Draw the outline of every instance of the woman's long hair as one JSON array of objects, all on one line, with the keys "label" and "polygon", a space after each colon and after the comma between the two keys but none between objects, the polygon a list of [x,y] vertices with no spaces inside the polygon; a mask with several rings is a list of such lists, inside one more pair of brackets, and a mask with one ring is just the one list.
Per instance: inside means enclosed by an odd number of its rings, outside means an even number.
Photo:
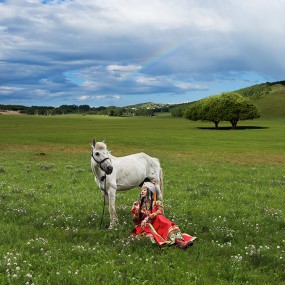
[{"label": "woman's long hair", "polygon": [[142,215],[141,208],[145,198],[147,199],[150,195],[151,204],[150,202],[150,211],[152,211],[153,203],[153,194],[150,190],[150,189],[147,188],[147,194],[146,196],[141,198],[140,204],[139,215],[139,219],[141,219],[143,214]]}]

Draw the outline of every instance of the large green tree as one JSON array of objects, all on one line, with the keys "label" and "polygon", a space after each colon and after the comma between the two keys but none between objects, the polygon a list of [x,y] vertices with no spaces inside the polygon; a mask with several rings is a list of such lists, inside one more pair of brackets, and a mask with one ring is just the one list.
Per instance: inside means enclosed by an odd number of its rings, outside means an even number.
[{"label": "large green tree", "polygon": [[260,115],[255,105],[247,98],[235,92],[230,92],[219,95],[211,96],[209,97],[191,104],[188,109],[185,113],[185,117],[190,120],[201,120],[210,121],[214,123],[217,129],[220,121],[229,121],[234,129],[236,129],[238,121],[251,119],[258,118]]},{"label": "large green tree", "polygon": [[234,130],[235,128],[236,130],[237,124],[240,120],[245,120],[252,119],[260,117],[260,114],[257,108],[250,99],[246,98],[243,96],[235,92],[231,92],[227,93],[223,93],[220,98],[221,102],[222,109],[221,110],[222,116],[224,121],[230,121]]},{"label": "large green tree", "polygon": [[185,113],[185,117],[190,120],[197,121],[197,120],[210,121],[214,123],[215,124],[215,128],[218,128],[218,124],[222,119],[220,112],[221,106],[220,108],[220,103],[219,96],[212,96],[206,98],[202,100],[197,101],[191,104],[188,108]]}]

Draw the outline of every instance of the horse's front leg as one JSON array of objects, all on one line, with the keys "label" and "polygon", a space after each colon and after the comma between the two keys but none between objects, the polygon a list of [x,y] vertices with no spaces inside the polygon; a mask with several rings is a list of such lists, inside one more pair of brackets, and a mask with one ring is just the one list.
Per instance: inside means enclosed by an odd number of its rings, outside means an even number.
[{"label": "horse's front leg", "polygon": [[109,206],[110,220],[110,224],[109,229],[112,229],[118,222],[118,218],[116,212],[115,206],[116,194],[116,189],[115,189],[111,187],[109,190],[108,196],[109,198]]}]

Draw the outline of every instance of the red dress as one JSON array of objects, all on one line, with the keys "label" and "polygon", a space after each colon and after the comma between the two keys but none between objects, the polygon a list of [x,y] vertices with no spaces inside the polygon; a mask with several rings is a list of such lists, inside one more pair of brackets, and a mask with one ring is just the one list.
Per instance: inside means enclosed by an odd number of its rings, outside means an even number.
[{"label": "red dress", "polygon": [[[131,232],[132,235],[144,235],[148,238],[150,238],[152,242],[157,243],[161,247],[167,245],[171,245],[175,244],[175,239],[181,239],[187,242],[195,238],[187,234],[181,232],[178,226],[173,222],[167,219],[163,214],[163,205],[161,201],[154,202],[153,208],[154,209],[150,210],[150,200],[146,200],[140,208],[140,203],[136,202],[133,205],[131,212],[134,216],[133,223],[135,227]],[[144,228],[142,228],[141,223],[146,217],[150,217]],[[139,216],[141,211],[141,217]]]}]

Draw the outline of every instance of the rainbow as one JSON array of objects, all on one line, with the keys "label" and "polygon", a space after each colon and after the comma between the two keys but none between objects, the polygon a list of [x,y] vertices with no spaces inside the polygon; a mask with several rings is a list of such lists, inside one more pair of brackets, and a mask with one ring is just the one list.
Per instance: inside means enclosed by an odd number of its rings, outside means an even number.
[{"label": "rainbow", "polygon": [[174,56],[183,48],[184,44],[180,44],[176,45],[166,49],[166,48],[161,49],[157,52],[146,59],[139,66],[139,67],[133,70],[126,75],[122,81],[126,81],[130,79],[130,78],[139,74],[151,68],[156,65],[160,64],[161,62],[165,61]]}]

